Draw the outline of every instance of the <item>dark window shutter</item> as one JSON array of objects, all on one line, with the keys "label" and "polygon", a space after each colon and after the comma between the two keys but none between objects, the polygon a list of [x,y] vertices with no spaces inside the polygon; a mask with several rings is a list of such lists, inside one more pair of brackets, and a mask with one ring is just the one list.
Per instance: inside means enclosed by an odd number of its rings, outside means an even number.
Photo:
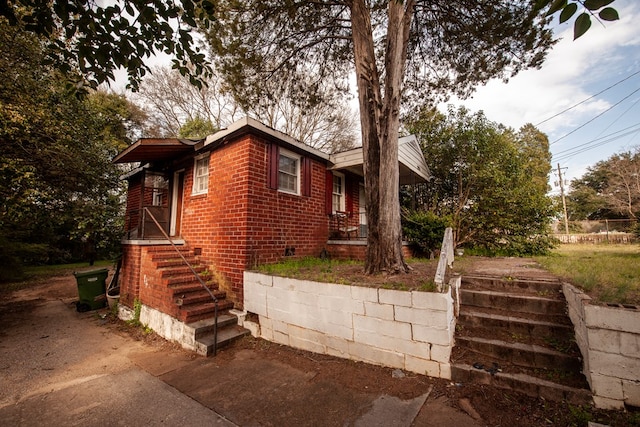
[{"label": "dark window shutter", "polygon": [[312,176],[312,163],[310,158],[304,157],[302,160],[302,177],[303,182],[302,193],[303,196],[311,196]]},{"label": "dark window shutter", "polygon": [[325,201],[326,213],[327,215],[331,215],[333,213],[332,204],[333,182],[333,174],[330,170],[326,170],[326,197]]},{"label": "dark window shutter", "polygon": [[267,148],[267,184],[268,188],[276,190],[278,189],[278,180],[279,158],[279,147],[275,144],[269,144]]},{"label": "dark window shutter", "polygon": [[352,213],[353,213],[353,180],[349,179],[345,174],[345,190],[344,188],[345,194],[345,207],[347,212]]}]

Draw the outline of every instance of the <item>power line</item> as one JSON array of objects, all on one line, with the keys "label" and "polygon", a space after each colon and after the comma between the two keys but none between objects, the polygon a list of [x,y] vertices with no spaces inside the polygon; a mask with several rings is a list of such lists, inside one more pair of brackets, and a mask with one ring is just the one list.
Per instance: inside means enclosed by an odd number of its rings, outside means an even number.
[{"label": "power line", "polygon": [[536,127],[554,118],[567,112],[588,101],[625,81],[638,74],[640,74],[640,71],[637,71],[610,86],[591,96],[567,108],[540,122],[535,125]]},{"label": "power line", "polygon": [[613,105],[591,119],[569,132],[561,137],[550,143],[551,146],[556,143],[577,131],[601,116],[615,107],[627,99],[640,90],[640,88],[638,88],[632,92]]},{"label": "power line", "polygon": [[[616,139],[634,132],[640,129],[632,129],[639,125],[640,127],[640,122],[638,122],[629,126],[616,131],[606,135],[599,137],[593,139],[573,147],[562,150],[555,153],[557,155],[573,151],[582,147],[590,145],[596,143],[601,142],[606,139],[611,138]],[[620,133],[631,130],[632,131],[623,135],[616,135]]]},{"label": "power line", "polygon": [[[557,154],[553,157],[553,161],[556,162],[565,160],[577,155],[595,148],[597,148],[626,136],[640,133],[640,128],[637,128],[611,138],[606,140],[601,141],[597,144],[593,145],[588,145],[599,141],[595,140],[590,142],[591,143],[586,143],[572,149],[571,148],[572,152],[568,152],[565,154],[558,156]],[[581,147],[585,148],[577,149]],[[568,149],[563,151],[569,151]]]}]

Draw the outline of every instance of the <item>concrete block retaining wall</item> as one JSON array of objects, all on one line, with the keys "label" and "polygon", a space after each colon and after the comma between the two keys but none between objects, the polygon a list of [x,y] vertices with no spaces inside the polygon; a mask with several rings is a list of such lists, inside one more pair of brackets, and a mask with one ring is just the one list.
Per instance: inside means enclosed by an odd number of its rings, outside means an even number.
[{"label": "concrete block retaining wall", "polygon": [[306,281],[272,276],[250,272],[244,272],[244,310],[258,315],[259,323],[244,320],[244,326],[251,330],[253,335],[278,343],[318,353],[402,369],[430,376],[450,379],[451,374],[449,362],[455,326],[454,299],[455,291],[460,285],[457,277],[447,293],[411,292]]},{"label": "concrete block retaining wall", "polygon": [[590,305],[591,298],[570,284],[564,284],[563,290],[568,303],[569,314],[575,328],[577,342],[584,358],[584,372],[592,390],[595,406],[605,409],[623,409],[625,405],[640,406],[640,310],[629,308]]}]

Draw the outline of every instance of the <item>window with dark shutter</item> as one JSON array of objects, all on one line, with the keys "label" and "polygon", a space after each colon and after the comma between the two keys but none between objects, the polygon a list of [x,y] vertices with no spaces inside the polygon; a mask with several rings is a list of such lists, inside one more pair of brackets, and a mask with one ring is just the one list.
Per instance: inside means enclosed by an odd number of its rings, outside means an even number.
[{"label": "window with dark shutter", "polygon": [[311,196],[312,178],[312,163],[310,158],[304,157],[302,160],[303,180],[302,195],[307,197]]},{"label": "window with dark shutter", "polygon": [[325,198],[325,210],[327,215],[331,215],[333,212],[333,174],[331,170],[326,170]]},{"label": "window with dark shutter", "polygon": [[279,147],[275,144],[269,144],[267,148],[267,184],[268,188],[276,190],[278,189],[278,179],[279,157]]}]

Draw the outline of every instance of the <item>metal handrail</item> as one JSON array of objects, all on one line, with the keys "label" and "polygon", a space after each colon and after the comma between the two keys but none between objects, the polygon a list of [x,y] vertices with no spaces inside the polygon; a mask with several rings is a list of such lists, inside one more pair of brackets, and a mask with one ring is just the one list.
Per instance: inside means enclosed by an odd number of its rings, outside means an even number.
[{"label": "metal handrail", "polygon": [[172,240],[165,231],[154,216],[147,207],[144,207],[145,214],[148,214],[152,220],[180,257],[194,275],[203,288],[209,293],[214,303],[214,342],[213,355],[215,356],[217,352],[218,318],[218,300],[195,270],[182,254]]}]

